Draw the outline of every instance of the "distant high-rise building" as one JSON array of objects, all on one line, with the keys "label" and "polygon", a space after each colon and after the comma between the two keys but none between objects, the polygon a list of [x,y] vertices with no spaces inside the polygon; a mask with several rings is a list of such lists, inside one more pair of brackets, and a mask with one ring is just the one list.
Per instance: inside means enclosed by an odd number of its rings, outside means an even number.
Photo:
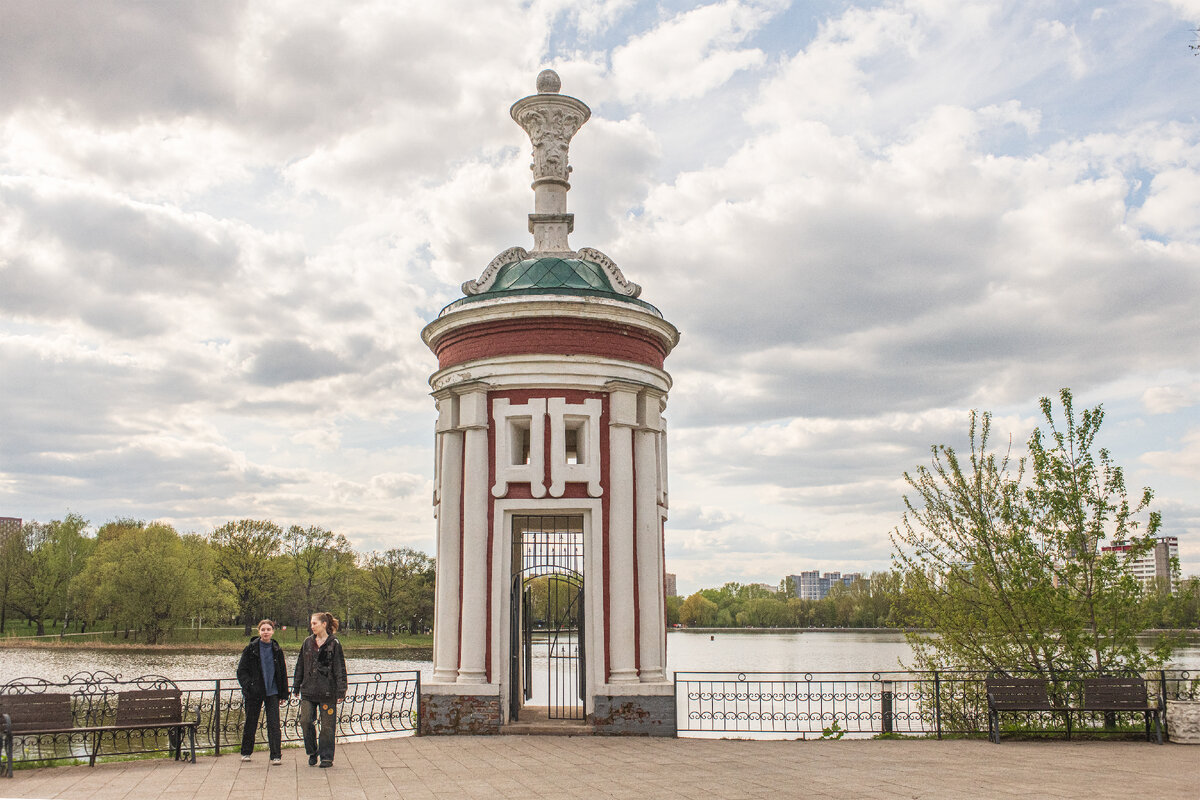
[{"label": "distant high-rise building", "polygon": [[669,597],[677,595],[677,581],[676,574],[672,573],[664,573],[664,581],[665,595]]},{"label": "distant high-rise building", "polygon": [[787,581],[791,584],[796,596],[801,599],[812,600],[819,600],[825,597],[833,585],[839,583],[849,587],[857,580],[863,580],[861,573],[848,573],[844,575],[839,572],[828,572],[821,574],[819,570],[811,570],[787,576]]},{"label": "distant high-rise building", "polygon": [[[1139,557],[1130,561],[1128,566],[1131,574],[1148,584],[1162,578],[1171,586],[1178,577],[1178,573],[1172,567],[1173,561],[1178,559],[1178,537],[1159,537],[1151,550]],[[1103,553],[1113,552],[1122,553],[1127,552],[1131,546],[1123,542],[1100,548]]]},{"label": "distant high-rise building", "polygon": [[0,517],[0,544],[6,541],[10,535],[16,535],[20,533],[22,528],[22,519],[10,517]]}]

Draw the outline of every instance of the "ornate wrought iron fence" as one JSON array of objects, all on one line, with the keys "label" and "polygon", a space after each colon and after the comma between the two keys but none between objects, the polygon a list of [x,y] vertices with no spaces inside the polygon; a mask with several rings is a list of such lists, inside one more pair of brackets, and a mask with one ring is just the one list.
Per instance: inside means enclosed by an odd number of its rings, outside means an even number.
[{"label": "ornate wrought iron fence", "polygon": [[[345,701],[338,704],[338,739],[354,740],[368,737],[419,733],[420,671],[350,673]],[[198,720],[196,749],[217,754],[239,749],[246,715],[237,678],[167,681],[181,689],[184,721]],[[58,682],[29,678],[17,679],[0,686],[0,694],[71,693],[74,724],[79,727],[109,724],[115,718],[118,692],[129,688],[151,688],[148,682],[168,680],[159,676],[143,676],[129,680],[104,672],[71,675]],[[14,763],[49,761],[86,757],[84,736],[75,734],[18,735],[14,735]],[[101,754],[130,754],[168,752],[170,744],[167,732],[148,731],[109,733],[101,742]],[[283,742],[302,742],[298,699],[289,697],[280,713]],[[256,746],[266,746],[265,713],[256,734]]]},{"label": "ornate wrought iron fence", "polygon": [[[710,736],[750,736],[758,738],[800,738],[892,734],[913,736],[986,735],[987,725],[986,672],[819,672],[797,673],[743,672],[679,672],[675,673],[677,729],[681,735]],[[1146,674],[1148,693],[1162,708],[1173,699],[1200,698],[1200,677],[1186,670],[1160,670]],[[1117,732],[1141,730],[1141,715],[1074,712],[1071,719],[1074,731]],[[1067,732],[1064,712],[1018,715],[1008,723],[1018,729],[1034,732]],[[1066,675],[1056,686],[1064,698],[1076,697],[1080,679],[1091,675]]]}]

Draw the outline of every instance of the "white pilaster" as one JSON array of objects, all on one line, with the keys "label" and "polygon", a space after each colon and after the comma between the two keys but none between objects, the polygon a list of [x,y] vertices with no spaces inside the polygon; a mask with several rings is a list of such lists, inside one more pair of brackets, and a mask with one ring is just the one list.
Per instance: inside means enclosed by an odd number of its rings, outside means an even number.
[{"label": "white pilaster", "polygon": [[438,457],[438,518],[435,613],[434,669],[433,677],[436,682],[454,683],[457,679],[458,672],[460,617],[459,593],[460,581],[460,554],[463,435],[457,428],[457,399],[450,391],[437,395],[439,414],[437,423]]},{"label": "white pilaster", "polygon": [[486,682],[487,585],[487,552],[488,530],[487,520],[489,497],[488,472],[487,401],[486,386],[473,385],[461,392],[459,400],[459,423],[464,432],[462,575],[462,618],[460,662],[457,683],[479,684]]},{"label": "white pilaster", "polygon": [[608,472],[610,488],[609,519],[609,618],[608,623],[610,664],[609,683],[638,682],[635,647],[634,560],[634,488],[632,478],[633,457],[632,434],[637,424],[637,392],[640,387],[622,382],[612,382],[606,385],[610,390],[609,410],[610,422]]},{"label": "white pilaster", "polygon": [[634,456],[636,471],[636,539],[638,572],[639,678],[642,682],[657,682],[665,679],[665,613],[663,593],[663,560],[659,505],[659,479],[657,439],[660,426],[660,397],[657,392],[645,390],[638,397],[639,426],[634,434]]}]

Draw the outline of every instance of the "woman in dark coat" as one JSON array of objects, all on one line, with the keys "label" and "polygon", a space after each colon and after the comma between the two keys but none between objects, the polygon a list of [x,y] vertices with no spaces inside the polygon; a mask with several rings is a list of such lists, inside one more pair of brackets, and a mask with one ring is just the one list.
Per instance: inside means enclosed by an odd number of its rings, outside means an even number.
[{"label": "woman in dark coat", "polygon": [[280,708],[287,698],[288,680],[283,650],[277,641],[273,641],[274,625],[271,620],[262,620],[258,626],[259,636],[253,638],[244,650],[239,661],[237,676],[243,693],[245,714],[241,751],[242,761],[249,761],[254,748],[256,734],[261,709],[265,706],[267,733],[271,765],[281,765],[281,741]]},{"label": "woman in dark coat", "polygon": [[[337,703],[344,700],[347,690],[347,672],[343,650],[335,634],[339,626],[338,620],[326,611],[312,614],[310,621],[311,636],[303,643],[295,668],[293,692],[301,697],[299,716],[309,765],[325,768],[332,766],[334,755],[334,739],[337,722]],[[320,726],[319,740],[316,729],[318,722]]]}]

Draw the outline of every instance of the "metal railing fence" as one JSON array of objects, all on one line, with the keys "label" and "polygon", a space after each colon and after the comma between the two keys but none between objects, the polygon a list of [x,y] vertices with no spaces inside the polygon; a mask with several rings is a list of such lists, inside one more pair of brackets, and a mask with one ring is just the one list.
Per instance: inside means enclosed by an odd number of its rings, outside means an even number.
[{"label": "metal railing fence", "polygon": [[[678,672],[674,676],[678,734],[697,736],[746,736],[756,738],[864,737],[883,734],[932,737],[985,735],[989,726],[985,681],[989,673],[980,671],[930,672],[889,671],[780,673],[774,672]],[[1163,709],[1172,700],[1200,698],[1200,677],[1189,670],[1154,670],[1144,675],[1149,695]],[[1141,730],[1142,714],[1134,713],[1107,714],[1073,711],[1071,728],[1078,732],[1121,732]],[[1051,733],[1066,732],[1065,712],[1031,713],[1013,715],[1006,723],[1019,731]],[[1063,698],[1064,706],[1077,705],[1070,700],[1079,697],[1080,681],[1097,673],[1075,673],[1054,682],[1051,694]]]},{"label": "metal railing fence", "polygon": [[[236,678],[171,680],[156,676],[141,676],[124,681],[121,676],[100,671],[66,676],[59,683],[26,677],[0,685],[0,693],[71,693],[74,724],[80,727],[109,724],[115,719],[118,691],[164,681],[180,688],[184,721],[197,721],[196,750],[213,754],[239,750],[246,716],[242,693]],[[348,674],[347,698],[338,705],[337,739],[351,741],[369,737],[419,734],[420,671],[413,670]],[[14,735],[14,764],[25,762],[45,762],[86,757],[87,737],[77,734]],[[165,730],[106,732],[100,740],[100,756],[169,752],[171,741]],[[299,743],[303,739],[299,721],[299,698],[289,697],[279,712],[283,743]],[[267,747],[264,712],[256,733],[256,749]]]}]

